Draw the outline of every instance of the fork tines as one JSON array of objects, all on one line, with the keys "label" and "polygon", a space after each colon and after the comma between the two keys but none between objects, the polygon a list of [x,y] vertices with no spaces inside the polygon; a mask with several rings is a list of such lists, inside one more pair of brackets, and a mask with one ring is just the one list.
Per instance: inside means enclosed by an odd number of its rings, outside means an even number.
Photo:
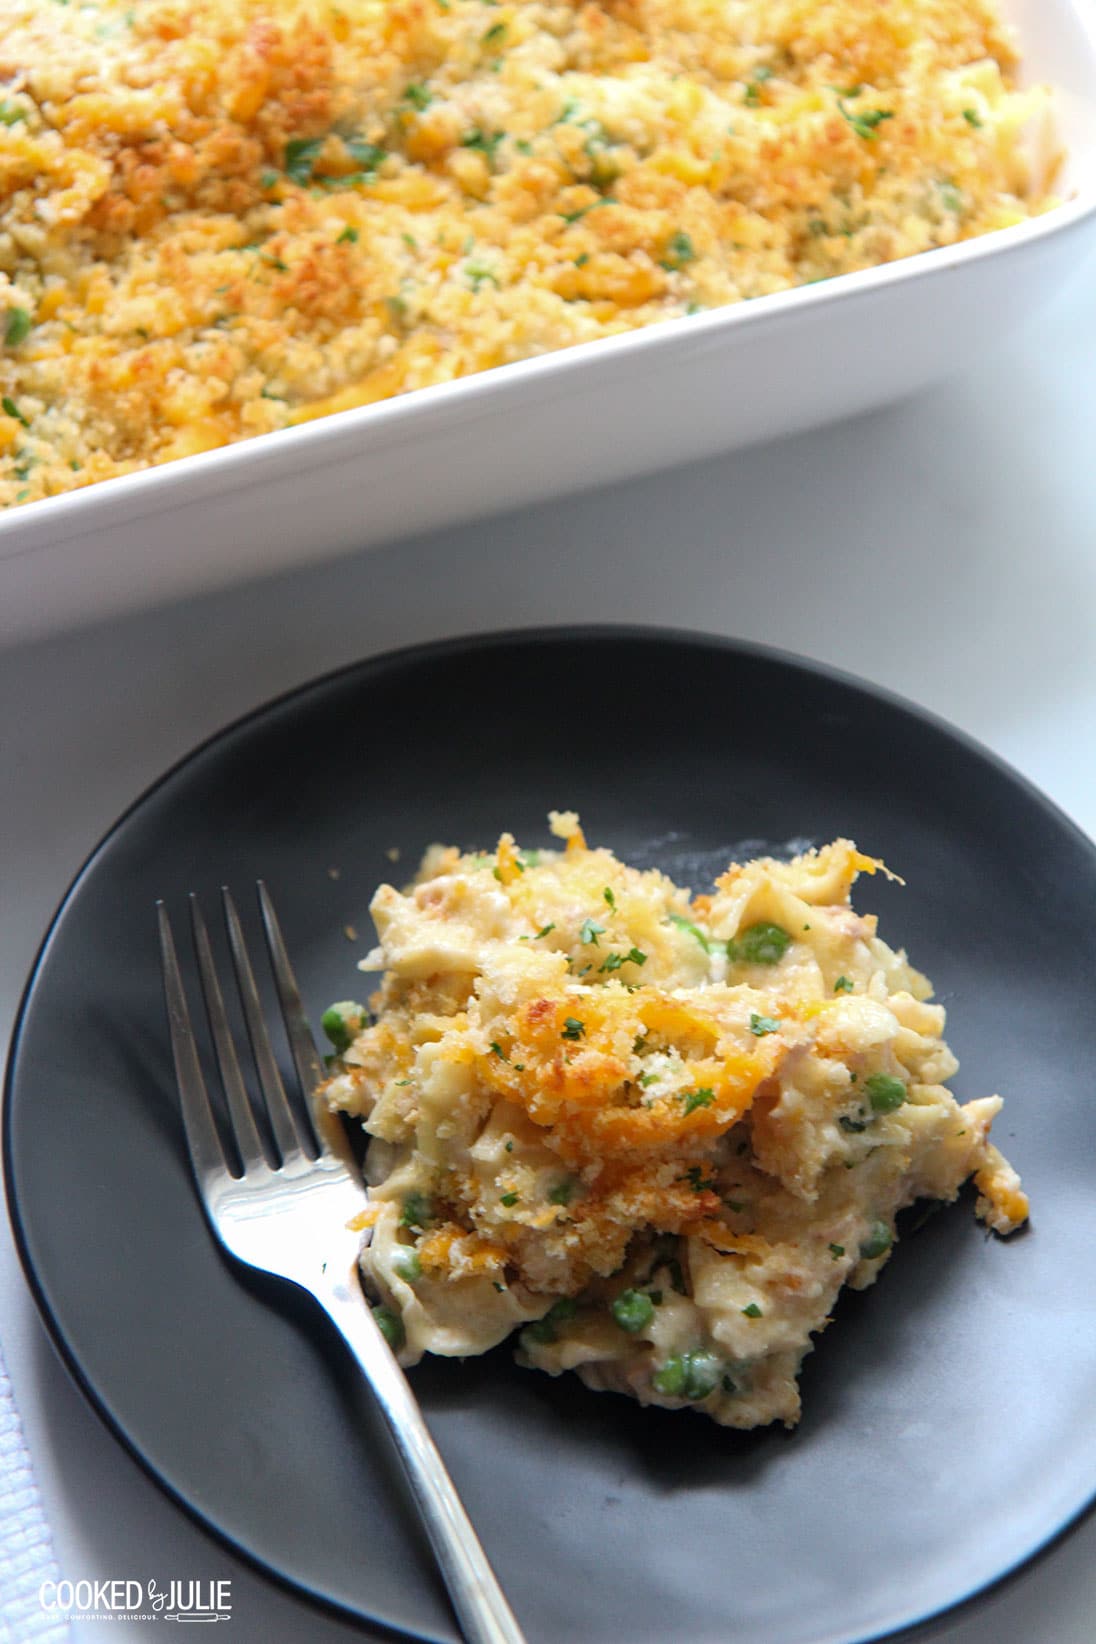
[{"label": "fork tines", "polygon": [[[227,887],[221,894],[234,975],[273,1146],[264,1145],[237,1055],[206,925],[197,896],[190,895],[191,929],[207,1020],[236,1149],[244,1173],[275,1168],[302,1157],[315,1160],[319,1151],[310,1127],[291,1105],[273,1051],[238,910]],[[161,901],[158,905],[161,954],[175,1068],[188,1144],[199,1178],[229,1168],[206,1087],[167,908]],[[311,1036],[300,995],[269,894],[260,881],[258,895],[266,943],[294,1065],[306,1100],[322,1081],[324,1071]]]}]

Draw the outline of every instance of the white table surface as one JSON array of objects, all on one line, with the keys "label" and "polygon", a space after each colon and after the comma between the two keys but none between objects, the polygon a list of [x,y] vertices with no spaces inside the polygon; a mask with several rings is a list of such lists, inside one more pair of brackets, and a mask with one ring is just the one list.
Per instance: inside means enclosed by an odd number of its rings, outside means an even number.
[{"label": "white table surface", "polygon": [[[839,665],[931,707],[1006,757],[1096,836],[1096,318],[1086,289],[1071,293],[984,367],[905,404],[857,421],[723,459],[196,600],[0,654],[0,1041],[5,1040],[38,940],[65,886],[95,841],[137,793],[196,742],[267,698],[342,662],[418,640],[509,625],[604,620],[668,623],[765,641]],[[0,1237],[0,1334],[54,1536],[62,1577],[232,1577],[231,1644],[350,1641],[375,1635],[307,1607],[224,1552],[160,1493],[98,1423],[56,1359],[27,1293],[5,1221]],[[976,1615],[951,1620],[935,1635],[942,1644],[1091,1644],[1096,1637],[1096,1516]],[[78,1625],[76,1636],[163,1637],[163,1625]]]}]

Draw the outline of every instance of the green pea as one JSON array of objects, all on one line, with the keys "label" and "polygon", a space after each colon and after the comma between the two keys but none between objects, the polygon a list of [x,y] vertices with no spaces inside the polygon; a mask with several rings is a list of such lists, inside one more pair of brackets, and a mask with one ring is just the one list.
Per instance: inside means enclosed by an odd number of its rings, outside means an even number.
[{"label": "green pea", "polygon": [[371,1311],[381,1333],[394,1352],[404,1345],[405,1335],[402,1320],[393,1310],[385,1306],[375,1306]]},{"label": "green pea", "polygon": [[861,1244],[859,1253],[861,1258],[871,1260],[879,1257],[886,1253],[891,1247],[893,1242],[893,1235],[887,1224],[881,1221],[876,1221],[871,1226],[867,1239]]},{"label": "green pea", "polygon": [[681,1397],[684,1393],[686,1378],[686,1369],[684,1359],[680,1356],[675,1355],[665,1361],[659,1370],[653,1376],[652,1383],[656,1390],[669,1397]]},{"label": "green pea", "polygon": [[338,1053],[344,1053],[369,1023],[369,1016],[364,1006],[351,1000],[332,1004],[322,1015],[321,1024],[323,1030]]},{"label": "green pea", "polygon": [[541,1319],[528,1324],[522,1334],[523,1343],[527,1342],[537,1345],[545,1345],[554,1342],[557,1338],[556,1325],[574,1317],[577,1310],[575,1301],[571,1298],[563,1297],[558,1300]]},{"label": "green pea", "polygon": [[727,941],[727,952],[729,960],[755,964],[774,965],[781,959],[791,942],[791,935],[782,927],[771,922],[760,921],[740,932],[738,938]]},{"label": "green pea", "polygon": [[425,1228],[433,1219],[433,1206],[429,1197],[413,1190],[405,1199],[400,1218],[400,1225],[409,1228]]},{"label": "green pea", "polygon": [[877,1113],[891,1113],[905,1103],[907,1096],[906,1086],[901,1079],[881,1073],[876,1073],[867,1078],[865,1084],[872,1109]]},{"label": "green pea", "polygon": [[400,1246],[394,1251],[392,1259],[392,1267],[394,1272],[407,1283],[413,1283],[421,1277],[421,1262],[417,1251],[408,1246]]},{"label": "green pea", "polygon": [[686,1398],[698,1402],[709,1396],[718,1385],[722,1364],[715,1354],[697,1348],[684,1355],[684,1391]]},{"label": "green pea", "polygon": [[637,1334],[649,1325],[654,1315],[654,1305],[649,1295],[634,1289],[628,1289],[621,1293],[612,1303],[611,1310],[614,1320],[621,1329],[630,1334]]}]

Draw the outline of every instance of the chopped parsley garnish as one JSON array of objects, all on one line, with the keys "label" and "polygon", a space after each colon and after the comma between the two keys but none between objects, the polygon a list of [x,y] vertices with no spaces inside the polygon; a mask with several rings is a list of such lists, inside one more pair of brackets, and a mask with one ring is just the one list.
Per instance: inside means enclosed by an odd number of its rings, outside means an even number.
[{"label": "chopped parsley garnish", "polygon": [[690,236],[679,229],[671,238],[667,247],[667,256],[660,262],[663,268],[671,272],[677,271],[687,263],[696,259],[696,252]]},{"label": "chopped parsley garnish", "polygon": [[963,109],[962,113],[965,121],[974,129],[979,129],[983,126],[983,122],[977,111],[973,108],[968,107]]},{"label": "chopped parsley garnish", "polygon": [[791,942],[790,934],[782,927],[773,923],[762,921],[748,927],[740,933],[737,939],[727,940],[727,957],[733,962],[774,965],[781,959]]},{"label": "chopped parsley garnish", "polygon": [[601,206],[614,205],[618,203],[612,196],[605,196],[569,213],[561,213],[564,221],[569,224],[577,222],[590,212]]},{"label": "chopped parsley garnish", "polygon": [[569,1205],[573,1197],[575,1184],[570,1178],[562,1181],[548,1192],[548,1203],[564,1207]]},{"label": "chopped parsley garnish", "polygon": [[603,897],[609,907],[615,911],[616,907],[616,903],[614,893],[610,887],[605,887],[603,891]]},{"label": "chopped parsley garnish", "polygon": [[749,1022],[750,1032],[754,1035],[760,1037],[776,1032],[781,1025],[778,1019],[773,1018],[755,1013],[751,1013]]},{"label": "chopped parsley garnish", "polygon": [[413,235],[408,232],[403,232],[400,237],[411,250],[418,250],[418,243]]},{"label": "chopped parsley garnish", "polygon": [[26,112],[7,100],[0,100],[0,124],[10,127],[18,123],[26,121]]},{"label": "chopped parsley garnish", "polygon": [[952,182],[944,180],[938,184],[938,188],[941,202],[946,210],[956,213],[962,212],[963,206],[963,197],[961,192]]},{"label": "chopped parsley garnish", "polygon": [[434,1218],[433,1205],[429,1197],[413,1190],[405,1199],[400,1218],[400,1225],[412,1229],[424,1229]]},{"label": "chopped parsley garnish", "polygon": [[29,429],[31,425],[28,419],[21,413],[13,400],[10,396],[5,395],[0,401],[3,411],[10,417],[14,418],[24,427]]},{"label": "chopped parsley garnish", "polygon": [[641,966],[646,963],[647,955],[637,948],[633,946],[627,954],[610,953],[600,968],[600,972],[614,972],[620,969],[625,963],[632,963]]},{"label": "chopped parsley garnish", "polygon": [[421,111],[426,109],[433,100],[433,95],[429,88],[420,82],[411,82],[404,88],[403,99],[417,110]]},{"label": "chopped parsley garnish", "polygon": [[497,1042],[493,1041],[490,1044],[490,1051],[503,1062],[510,1061]]},{"label": "chopped parsley garnish", "polygon": [[843,117],[857,135],[866,140],[874,140],[878,126],[894,117],[893,111],[877,109],[868,109],[861,112],[852,112],[846,106],[842,98],[838,97],[837,106]]},{"label": "chopped parsley garnish", "polygon": [[714,1089],[707,1087],[699,1087],[683,1095],[684,1112],[687,1116],[698,1108],[709,1106],[715,1100]]},{"label": "chopped parsley garnish", "polygon": [[698,926],[691,920],[681,915],[670,914],[670,922],[679,928],[686,931],[695,938],[706,952],[710,952],[710,943],[708,938]]},{"label": "chopped parsley garnish", "polygon": [[579,935],[580,943],[598,946],[598,937],[604,933],[606,927],[599,924],[591,918],[587,918],[583,923]]},{"label": "chopped parsley garnish", "polygon": [[347,224],[337,238],[336,244],[349,243],[357,243],[359,236],[359,232],[357,228]]},{"label": "chopped parsley garnish", "polygon": [[901,1079],[878,1072],[868,1077],[864,1083],[873,1111],[882,1114],[893,1112],[905,1103],[907,1096],[906,1086]]},{"label": "chopped parsley garnish", "polygon": [[665,1264],[667,1270],[670,1276],[671,1286],[676,1293],[687,1296],[688,1290],[679,1259],[675,1256],[670,1258]]},{"label": "chopped parsley garnish", "polygon": [[566,1040],[577,1041],[581,1039],[585,1032],[585,1025],[583,1021],[572,1017],[566,1017],[561,1037]]},{"label": "chopped parsley garnish", "polygon": [[744,101],[748,106],[755,107],[760,104],[760,95],[762,85],[773,77],[772,69],[762,65],[754,71],[753,79],[745,86]]},{"label": "chopped parsley garnish", "polygon": [[284,154],[284,171],[292,182],[305,186],[311,181],[315,163],[326,141],[323,137],[308,139],[296,138],[287,142]]},{"label": "chopped parsley garnish", "polygon": [[659,1082],[662,1076],[658,1073],[648,1073],[640,1076],[638,1082],[641,1088],[647,1089],[653,1084]]},{"label": "chopped parsley garnish", "polygon": [[[501,283],[493,270],[481,263],[467,262],[465,266],[465,271],[471,283],[473,291],[478,291],[483,284],[489,281],[498,289]],[[494,871],[496,877],[502,878],[497,867]]]},{"label": "chopped parsley garnish", "polygon": [[716,1186],[714,1179],[703,1177],[702,1168],[698,1165],[689,1168],[684,1177],[678,1179],[688,1182],[694,1192],[699,1193],[709,1190],[714,1190]]},{"label": "chopped parsley garnish", "polygon": [[479,127],[473,127],[460,138],[460,146],[484,153],[490,161],[493,157],[496,149],[506,135],[504,132],[486,133]]},{"label": "chopped parsley garnish", "polygon": [[830,1243],[828,1247],[832,1257],[836,1260],[845,1255],[845,1247],[839,1244],[834,1243]]},{"label": "chopped parsley garnish", "polygon": [[361,139],[344,140],[344,146],[351,159],[366,173],[374,172],[382,163],[386,157],[386,152],[382,147]]},{"label": "chopped parsley garnish", "polygon": [[837,978],[834,984],[833,989],[834,993],[845,992],[850,993],[854,991],[854,984],[848,976],[842,975]]},{"label": "chopped parsley garnish", "polygon": [[260,176],[260,185],[264,190],[268,190],[276,186],[280,180],[280,174],[276,171],[267,169],[263,171]]},{"label": "chopped parsley garnish", "polygon": [[758,1318],[762,1316],[762,1310],[757,1303],[752,1302],[741,1310],[744,1315],[753,1319]]},{"label": "chopped parsley garnish", "polygon": [[500,1203],[507,1208],[513,1207],[518,1201],[518,1194],[515,1192],[508,1192],[500,1195]]},{"label": "chopped parsley garnish", "polygon": [[22,307],[13,307],[8,311],[4,331],[4,342],[7,347],[16,347],[26,339],[32,327],[31,315]]},{"label": "chopped parsley garnish", "polygon": [[505,22],[498,22],[490,27],[482,37],[483,44],[500,44],[507,34],[507,26]]}]

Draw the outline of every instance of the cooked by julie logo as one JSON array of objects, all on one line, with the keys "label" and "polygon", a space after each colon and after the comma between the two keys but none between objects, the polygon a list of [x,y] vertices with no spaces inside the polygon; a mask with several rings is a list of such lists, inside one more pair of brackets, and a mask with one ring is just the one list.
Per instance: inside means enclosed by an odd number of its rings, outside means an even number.
[{"label": "cooked by julie logo", "polygon": [[228,1620],[231,1614],[230,1579],[202,1581],[172,1579],[164,1589],[159,1588],[155,1579],[150,1579],[146,1591],[147,1601],[153,1611],[164,1619],[191,1621]]},{"label": "cooked by julie logo", "polygon": [[91,1621],[96,1620],[133,1621],[160,1619],[181,1623],[226,1621],[231,1619],[231,1579],[204,1580],[172,1578],[162,1585],[155,1577],[145,1582],[131,1578],[106,1580],[46,1581],[38,1591],[42,1610],[62,1614],[69,1620]]}]

